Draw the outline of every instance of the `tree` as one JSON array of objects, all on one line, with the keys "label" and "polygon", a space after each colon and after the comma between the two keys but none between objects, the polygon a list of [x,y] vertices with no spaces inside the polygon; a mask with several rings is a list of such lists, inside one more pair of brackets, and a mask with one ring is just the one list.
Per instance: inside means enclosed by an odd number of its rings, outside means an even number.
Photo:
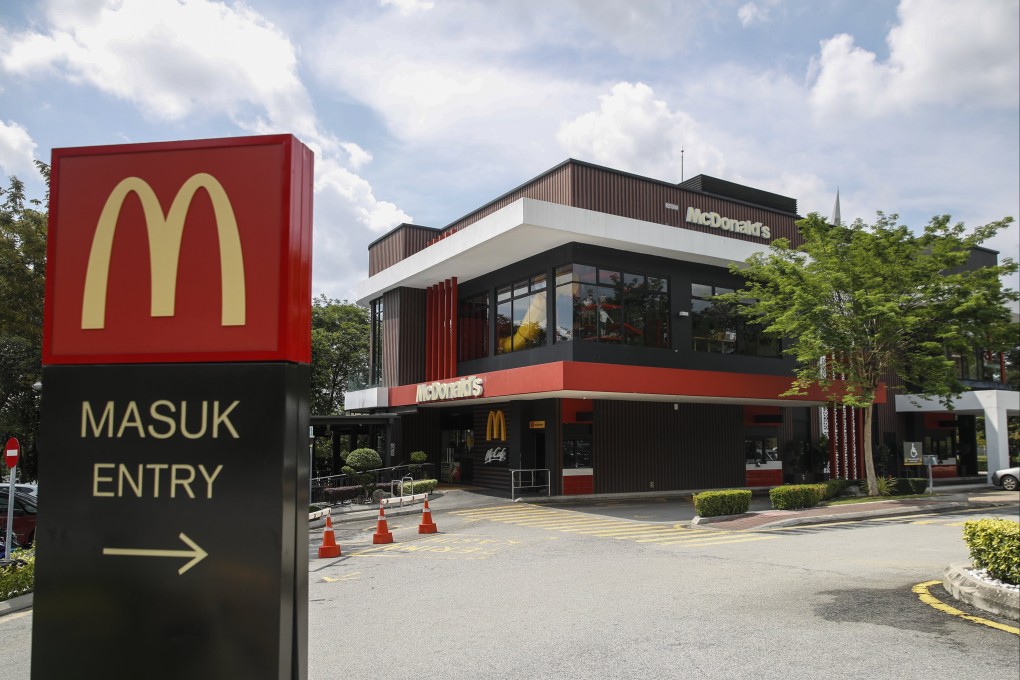
[{"label": "tree", "polygon": [[[38,391],[33,387],[41,378],[41,349],[46,262],[48,191],[44,201],[26,200],[24,184],[16,177],[10,177],[8,189],[0,187],[0,281],[0,434],[5,442],[8,436],[18,436],[24,452],[23,471],[27,478],[34,478],[36,470],[35,445],[38,428]],[[49,166],[37,161],[37,167],[49,186]]]},{"label": "tree", "polygon": [[[875,224],[830,225],[816,213],[797,223],[804,243],[793,248],[787,239],[774,240],[768,252],[754,254],[744,266],[735,265],[730,268],[745,279],[743,289],[717,298],[740,305],[740,312],[765,326],[766,331],[786,338],[784,351],[798,360],[793,386],[783,396],[803,393],[818,385],[829,400],[863,410],[865,434],[871,432],[873,401],[882,382],[939,400],[948,407],[965,388],[957,377],[951,353],[1006,350],[1013,344],[1007,302],[1018,300],[1017,292],[1003,288],[1001,277],[1018,269],[1008,257],[997,266],[967,270],[964,266],[972,250],[1012,222],[1010,217],[976,228],[968,235],[962,222],[951,226],[949,215],[934,217],[919,236],[896,222],[898,216],[879,213]],[[864,460],[870,496],[878,493],[871,436],[864,436]]]},{"label": "tree", "polygon": [[341,413],[347,385],[351,379],[367,373],[369,344],[369,315],[367,310],[349,302],[330,299],[323,294],[313,300],[312,313],[312,351],[311,412],[320,416]]}]

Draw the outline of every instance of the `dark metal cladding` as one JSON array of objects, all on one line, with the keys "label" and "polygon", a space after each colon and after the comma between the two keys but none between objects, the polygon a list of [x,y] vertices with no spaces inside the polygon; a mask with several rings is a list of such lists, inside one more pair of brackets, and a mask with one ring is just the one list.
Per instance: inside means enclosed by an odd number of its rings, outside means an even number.
[{"label": "dark metal cladding", "polygon": [[[473,466],[472,474],[473,484],[488,488],[510,490],[511,485],[510,476],[510,467],[520,467],[512,462],[520,460],[519,441],[519,420],[513,403],[499,403],[480,405],[473,409],[473,426],[474,444],[471,450]],[[486,439],[489,413],[501,411],[504,415],[506,424],[506,441],[501,440],[497,437],[490,441]],[[506,447],[510,455],[506,461],[485,463],[486,452],[495,447]]]},{"label": "dark metal cladding", "polygon": [[706,175],[698,175],[677,185],[682,188],[736,200],[791,214],[797,214],[797,203],[796,199],[749,187]]},{"label": "dark metal cladding", "polygon": [[649,491],[684,490],[745,486],[743,408],[739,405],[723,405],[672,403],[599,400],[595,402],[593,435],[594,479],[596,494]]},{"label": "dark metal cladding", "polygon": [[383,297],[385,316],[383,323],[383,376],[384,386],[392,386],[422,382],[425,377],[425,348],[420,339],[424,337],[426,310],[426,291],[421,289],[399,288],[385,293]]},{"label": "dark metal cladding", "polygon": [[410,224],[402,224],[369,245],[369,275],[371,276],[410,256],[426,247],[442,232],[438,229]]}]

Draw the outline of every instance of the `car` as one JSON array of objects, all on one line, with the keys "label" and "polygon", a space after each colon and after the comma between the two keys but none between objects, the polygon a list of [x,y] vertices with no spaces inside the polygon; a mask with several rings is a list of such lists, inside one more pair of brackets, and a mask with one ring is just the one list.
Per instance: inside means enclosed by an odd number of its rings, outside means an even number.
[{"label": "car", "polygon": [[991,481],[993,485],[1000,486],[1004,489],[1010,491],[1014,491],[1020,488],[1020,467],[1014,467],[1000,470],[993,473]]},{"label": "car", "polygon": [[[35,497],[15,490],[14,501],[13,526],[13,535],[18,543],[24,547],[29,547],[34,543],[36,526],[37,501]],[[8,507],[10,494],[8,488],[2,488],[0,492],[0,533],[6,533]]]},{"label": "car", "polygon": [[38,496],[38,488],[37,484],[29,483],[15,483],[15,491],[23,493],[36,497]]}]

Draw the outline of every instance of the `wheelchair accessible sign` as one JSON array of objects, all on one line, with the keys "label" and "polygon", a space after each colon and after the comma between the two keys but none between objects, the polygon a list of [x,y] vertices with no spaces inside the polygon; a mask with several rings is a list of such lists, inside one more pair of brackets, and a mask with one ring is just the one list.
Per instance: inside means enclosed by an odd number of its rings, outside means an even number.
[{"label": "wheelchair accessible sign", "polygon": [[909,466],[914,465],[919,466],[924,463],[923,458],[922,442],[905,442],[903,446],[904,456],[904,464]]}]

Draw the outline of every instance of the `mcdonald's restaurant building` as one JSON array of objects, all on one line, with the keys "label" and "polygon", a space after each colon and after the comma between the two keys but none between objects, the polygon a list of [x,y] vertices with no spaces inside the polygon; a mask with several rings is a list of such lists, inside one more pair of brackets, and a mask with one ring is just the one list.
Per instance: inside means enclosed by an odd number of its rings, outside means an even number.
[{"label": "mcdonald's restaurant building", "polygon": [[[863,478],[861,417],[850,410],[829,408],[819,394],[781,398],[791,383],[794,363],[782,354],[782,342],[710,298],[742,285],[729,269],[781,236],[798,243],[796,199],[702,175],[674,185],[570,159],[441,229],[404,223],[369,245],[369,277],[359,285],[358,300],[371,309],[371,358],[367,386],[346,393],[347,412],[397,415],[388,438],[390,465],[407,461],[410,451],[425,450],[446,481],[510,490],[515,470],[547,470],[552,495],[766,486],[833,476]],[[945,451],[961,449],[960,431],[973,440],[973,423],[958,429],[958,416],[895,412],[893,399],[882,393],[877,421],[889,431],[872,435],[898,446],[909,437],[952,438]]]}]

